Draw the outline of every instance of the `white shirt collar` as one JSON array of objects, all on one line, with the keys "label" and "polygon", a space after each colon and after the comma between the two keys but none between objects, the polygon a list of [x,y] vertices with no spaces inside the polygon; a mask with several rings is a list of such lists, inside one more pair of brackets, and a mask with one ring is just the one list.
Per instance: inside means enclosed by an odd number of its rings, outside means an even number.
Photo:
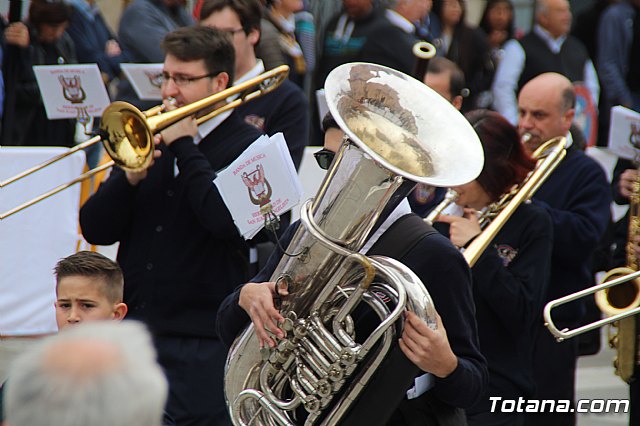
[{"label": "white shirt collar", "polygon": [[547,31],[538,24],[535,24],[533,30],[545,43],[549,48],[552,52],[556,54],[560,52],[561,48],[567,37],[566,35],[561,36],[557,38],[555,38]]},{"label": "white shirt collar", "polygon": [[362,254],[364,254],[371,249],[371,248],[377,241],[383,233],[401,217],[411,213],[411,209],[408,201],[405,197],[400,203],[392,212],[382,224],[367,241],[359,252]]},{"label": "white shirt collar", "polygon": [[252,78],[256,77],[264,72],[265,68],[262,59],[257,59],[255,65],[250,70],[240,77],[236,77],[234,84],[235,85],[242,83],[251,79]]},{"label": "white shirt collar", "polygon": [[415,31],[415,26],[408,20],[403,16],[398,13],[394,10],[390,9],[386,9],[385,12],[386,18],[395,26],[399,28],[409,34],[413,34]]},{"label": "white shirt collar", "polygon": [[568,149],[573,143],[573,138],[571,132],[572,131],[568,131],[566,137],[566,142],[567,140],[566,149]]}]

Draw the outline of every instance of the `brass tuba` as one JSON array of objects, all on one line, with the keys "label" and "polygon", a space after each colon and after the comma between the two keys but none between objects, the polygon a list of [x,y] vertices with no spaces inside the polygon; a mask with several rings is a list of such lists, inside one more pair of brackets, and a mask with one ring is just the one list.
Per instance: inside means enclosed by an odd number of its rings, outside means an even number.
[{"label": "brass tuba", "polygon": [[[416,275],[401,263],[383,256],[367,257],[359,253],[377,223],[382,221],[404,198],[416,182],[438,185],[455,185],[470,181],[478,175],[483,163],[483,152],[476,134],[461,114],[436,93],[411,77],[380,65],[356,63],[342,65],[331,72],[324,85],[331,114],[347,135],[315,198],[306,202],[301,211],[301,224],[271,278],[280,289],[285,288],[289,294],[281,300],[279,308],[285,320],[282,326],[286,335],[275,348],[258,352],[258,342],[252,324],[236,340],[229,353],[225,373],[225,393],[231,417],[235,425],[293,425],[338,424],[361,400],[379,367],[397,343],[402,326],[402,313],[406,309],[414,312],[431,326],[435,328],[435,311],[430,296]],[[367,336],[357,335],[352,312],[365,306],[380,320]]]}]

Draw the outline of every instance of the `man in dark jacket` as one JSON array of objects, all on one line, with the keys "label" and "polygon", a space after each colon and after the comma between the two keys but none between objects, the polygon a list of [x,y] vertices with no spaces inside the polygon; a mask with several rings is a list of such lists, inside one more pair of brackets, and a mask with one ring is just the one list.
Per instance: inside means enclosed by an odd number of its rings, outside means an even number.
[{"label": "man in dark jacket", "polygon": [[[604,170],[573,143],[568,149],[567,155],[536,193],[533,200],[546,209],[552,218],[554,239],[549,287],[544,302],[584,289],[592,284],[591,262],[594,251],[610,219],[611,194]],[[518,127],[527,147],[532,151],[551,138],[559,136],[570,136],[569,131],[573,120],[575,104],[575,93],[569,79],[557,73],[544,73],[530,80],[522,89],[518,98],[519,120]],[[565,400],[573,401],[575,390],[575,373],[577,354],[577,339],[559,343],[544,328],[541,318],[534,356],[534,378],[537,388],[534,399]],[[528,413],[527,425],[574,425],[575,413]],[[585,310],[581,303],[574,303],[558,310],[554,318],[563,325],[572,328],[580,322]]]},{"label": "man in dark jacket", "polygon": [[[144,321],[153,333],[161,364],[167,373],[171,389],[167,411],[179,425],[228,425],[223,389],[223,371],[227,350],[215,335],[215,318],[219,303],[238,285],[247,280],[248,247],[236,228],[233,219],[213,181],[217,172],[230,164],[261,134],[258,130],[242,121],[235,112],[226,112],[197,127],[193,117],[186,118],[161,132],[154,162],[140,173],[114,169],[109,178],[81,209],[80,218],[83,235],[92,244],[120,243],[117,260],[122,268],[126,282],[124,298],[129,307],[129,317]],[[164,99],[173,98],[179,107],[219,92],[228,86],[234,75],[234,50],[229,38],[220,31],[204,27],[189,27],[168,34],[163,43],[166,54],[163,69],[162,95]]]}]

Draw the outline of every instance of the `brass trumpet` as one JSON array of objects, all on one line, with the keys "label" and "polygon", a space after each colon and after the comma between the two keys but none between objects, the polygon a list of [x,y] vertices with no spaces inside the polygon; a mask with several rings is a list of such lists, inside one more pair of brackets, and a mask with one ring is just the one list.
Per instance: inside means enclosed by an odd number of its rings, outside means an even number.
[{"label": "brass trumpet", "polygon": [[102,116],[99,135],[77,145],[66,152],[0,182],[0,188],[11,184],[96,143],[101,142],[112,160],[83,174],[67,183],[61,185],[0,215],[0,221],[102,171],[115,165],[129,171],[139,171],[145,169],[153,158],[154,145],[153,136],[182,119],[212,107],[230,97],[238,97],[196,119],[198,125],[267,93],[278,87],[288,77],[289,69],[288,65],[282,65],[244,82],[192,103],[168,112],[163,112],[163,106],[157,106],[143,112],[129,103],[118,101],[112,103],[105,110]]}]

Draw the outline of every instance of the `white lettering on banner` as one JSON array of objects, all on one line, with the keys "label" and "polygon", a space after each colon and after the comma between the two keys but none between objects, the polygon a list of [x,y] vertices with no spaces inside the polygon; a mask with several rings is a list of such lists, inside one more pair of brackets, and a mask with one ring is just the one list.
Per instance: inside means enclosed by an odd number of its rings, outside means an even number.
[{"label": "white lettering on banner", "polygon": [[543,413],[547,412],[566,413],[572,412],[583,413],[629,413],[629,399],[584,399],[578,400],[574,409],[570,400],[547,400],[525,399],[519,396],[518,400],[510,399],[504,399],[501,397],[493,396],[488,398],[491,402],[491,412],[518,413],[526,412],[531,413]]}]

